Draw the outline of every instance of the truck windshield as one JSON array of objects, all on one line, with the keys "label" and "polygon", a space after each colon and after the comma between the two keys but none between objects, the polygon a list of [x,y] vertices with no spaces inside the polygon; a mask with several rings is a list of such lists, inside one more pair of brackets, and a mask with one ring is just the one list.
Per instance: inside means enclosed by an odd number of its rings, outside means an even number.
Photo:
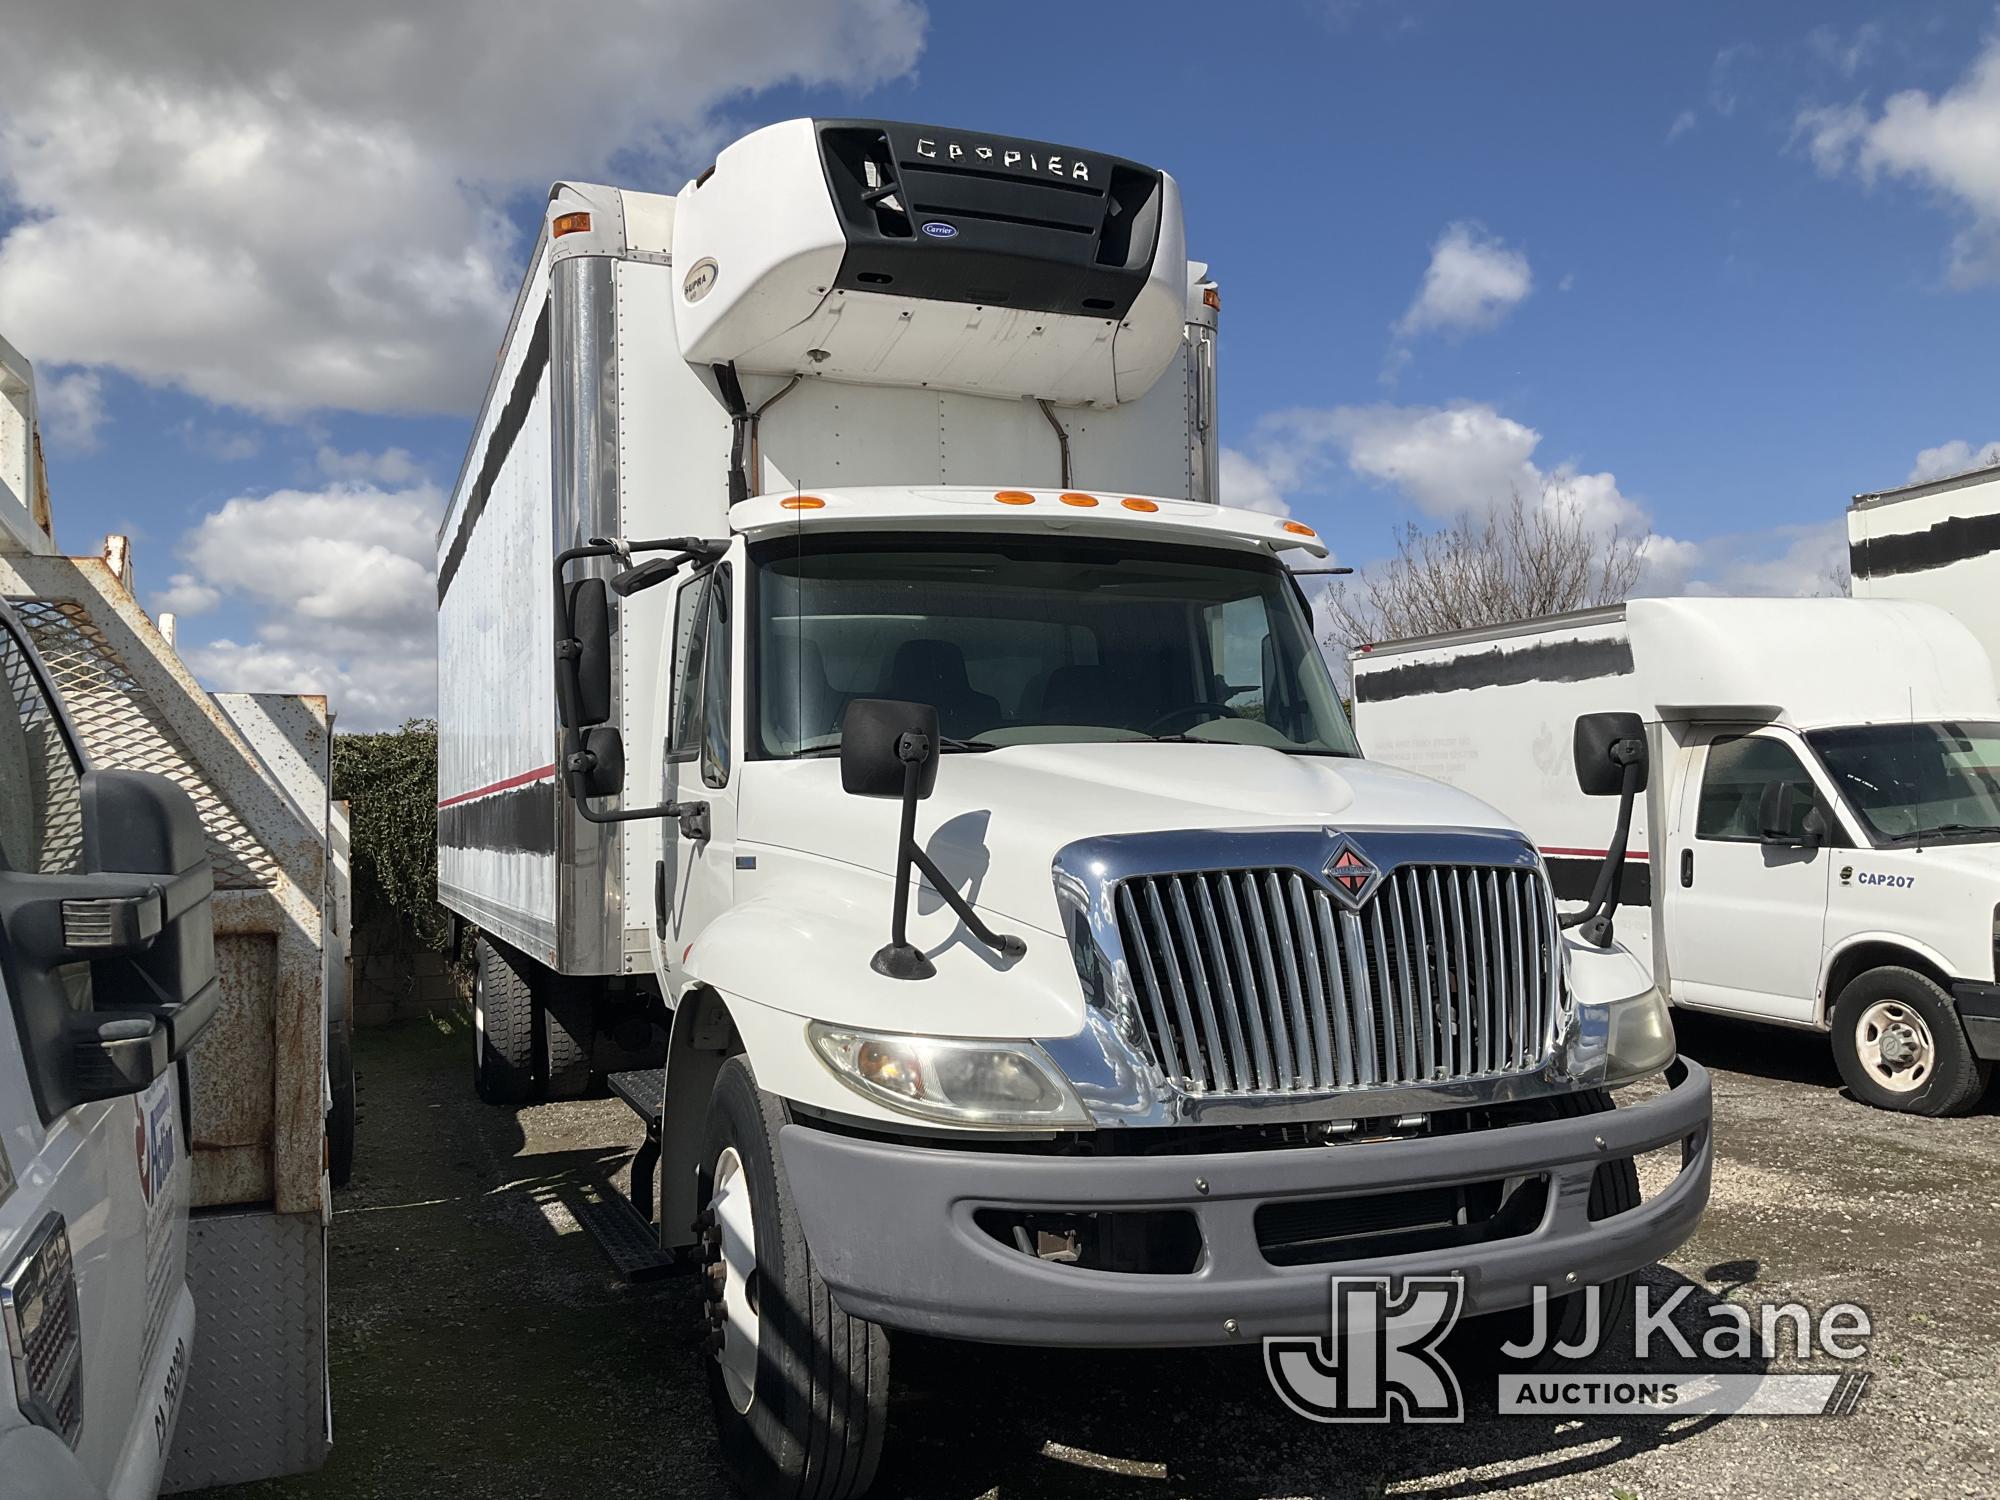
[{"label": "truck windshield", "polygon": [[964,748],[995,748],[1029,743],[1185,741],[1263,746],[1294,754],[1360,754],[1291,583],[1276,560],[1182,547],[1116,545],[1074,538],[904,540],[858,537],[772,544],[755,553],[757,747],[766,758],[809,755],[838,749],[845,705],[857,697],[882,697],[932,703],[939,712],[941,733]]},{"label": "truck windshield", "polygon": [[1805,735],[1875,837],[1894,843],[1928,839],[2000,840],[2000,724],[1975,722],[1913,722],[1816,730]]}]

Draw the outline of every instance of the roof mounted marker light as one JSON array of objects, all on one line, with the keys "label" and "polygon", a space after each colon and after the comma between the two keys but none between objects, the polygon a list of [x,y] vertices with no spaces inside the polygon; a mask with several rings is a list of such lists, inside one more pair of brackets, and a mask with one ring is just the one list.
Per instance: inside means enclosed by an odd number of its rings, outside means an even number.
[{"label": "roof mounted marker light", "polygon": [[1159,508],[1158,504],[1151,500],[1134,497],[1127,497],[1120,502],[1123,508],[1131,511],[1145,513],[1157,512]]},{"label": "roof mounted marker light", "polygon": [[802,495],[784,498],[780,502],[781,507],[789,510],[800,511],[822,509],[826,503],[821,497]]},{"label": "roof mounted marker light", "polygon": [[1031,493],[1015,490],[1002,490],[995,493],[994,497],[996,501],[1002,504],[1019,506],[1034,504],[1036,497]]},{"label": "roof mounted marker light", "polygon": [[1301,522],[1288,520],[1282,523],[1282,529],[1288,533],[1309,538],[1317,538],[1317,531]]},{"label": "roof mounted marker light", "polygon": [[1095,496],[1078,492],[1063,492],[1058,497],[1059,501],[1065,505],[1081,508],[1089,508],[1097,506],[1099,502]]},{"label": "roof mounted marker light", "polygon": [[551,222],[551,237],[559,237],[578,232],[588,232],[592,226],[591,213],[583,211],[573,211],[556,216]]}]

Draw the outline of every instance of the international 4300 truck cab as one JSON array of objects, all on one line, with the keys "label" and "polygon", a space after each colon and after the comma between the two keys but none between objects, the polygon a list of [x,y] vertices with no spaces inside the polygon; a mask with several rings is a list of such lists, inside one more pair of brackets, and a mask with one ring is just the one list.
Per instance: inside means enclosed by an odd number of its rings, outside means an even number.
[{"label": "international 4300 truck cab", "polygon": [[[1326,556],[1310,527],[1214,503],[1214,284],[1184,260],[1177,190],[1165,173],[1046,144],[889,123],[795,121],[746,137],[675,199],[560,184],[441,540],[440,892],[481,934],[477,1082],[489,1098],[515,1102],[658,1066],[640,1106],[655,1128],[634,1181],[661,1245],[683,1248],[704,1273],[713,1402],[725,1453],[751,1494],[858,1495],[880,1456],[891,1331],[1047,1345],[1199,1345],[1325,1332],[1329,1275],[1457,1274],[1472,1315],[1522,1310],[1544,1288],[1574,1317],[1583,1287],[1613,1288],[1691,1234],[1709,1191],[1708,1080],[1676,1057],[1662,997],[1629,954],[1565,937],[1541,856],[1506,818],[1465,794],[1359,757],[1291,568]],[[1632,1157],[1674,1146],[1681,1171],[1642,1203]],[[1667,1086],[1616,1109],[1610,1089],[1666,1073]]]}]

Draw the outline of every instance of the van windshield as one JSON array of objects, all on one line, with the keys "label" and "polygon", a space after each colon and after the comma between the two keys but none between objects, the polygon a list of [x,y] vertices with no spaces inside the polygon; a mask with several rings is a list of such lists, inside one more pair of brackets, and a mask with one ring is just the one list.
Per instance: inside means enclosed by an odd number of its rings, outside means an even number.
[{"label": "van windshield", "polygon": [[1857,726],[1811,731],[1805,736],[1875,836],[1892,844],[1924,839],[2000,840],[2000,723],[1944,721]]},{"label": "van windshield", "polygon": [[1081,539],[892,539],[876,536],[773,543],[756,551],[756,744],[763,757],[788,757],[837,751],[844,708],[856,697],[894,698],[935,704],[943,736],[975,750],[1033,743],[1184,741],[1256,745],[1296,754],[1360,754],[1292,584],[1277,560],[1162,545],[1116,545]]}]

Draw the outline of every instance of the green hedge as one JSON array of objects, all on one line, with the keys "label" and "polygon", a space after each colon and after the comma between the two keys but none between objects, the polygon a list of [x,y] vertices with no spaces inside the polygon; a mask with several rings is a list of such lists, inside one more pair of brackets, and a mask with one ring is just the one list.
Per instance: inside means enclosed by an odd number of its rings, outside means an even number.
[{"label": "green hedge", "polygon": [[385,909],[391,911],[412,936],[429,947],[444,950],[449,942],[449,920],[436,902],[437,727],[434,720],[413,719],[394,732],[335,735],[332,751],[332,797],[350,804],[350,860],[356,915]]}]

